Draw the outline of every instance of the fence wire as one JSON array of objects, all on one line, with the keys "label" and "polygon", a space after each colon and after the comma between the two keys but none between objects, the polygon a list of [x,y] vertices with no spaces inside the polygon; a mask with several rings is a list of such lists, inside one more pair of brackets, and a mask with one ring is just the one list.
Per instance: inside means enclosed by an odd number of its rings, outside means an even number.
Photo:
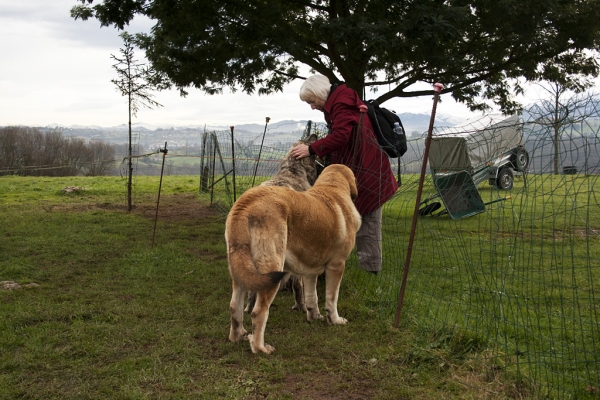
[{"label": "fence wire", "polygon": [[[511,122],[510,128],[516,131],[527,155],[527,167],[519,169],[515,153],[505,154],[504,138],[498,132],[507,126],[492,128],[485,140],[480,133],[491,124],[485,118],[457,128],[435,128],[434,137],[446,135],[475,137],[466,146],[467,156],[478,153],[482,163],[472,162],[466,167],[452,169],[452,164],[428,168],[420,208],[435,202],[441,203],[437,210],[419,217],[403,304],[401,326],[417,328],[440,343],[460,347],[464,359],[483,359],[491,372],[502,371],[504,378],[519,382],[532,397],[565,398],[593,398],[600,393],[600,195],[597,190],[600,170],[600,119],[591,117],[576,124],[564,124],[558,132],[533,110],[524,119]],[[267,127],[264,134],[237,134],[231,131],[205,132],[200,152],[180,159],[194,159],[193,165],[180,163],[176,154],[168,153],[167,173],[199,174],[199,194],[225,214],[244,191],[271,177],[277,170],[281,158],[297,140],[311,133],[325,134],[326,126],[310,122],[303,131],[276,135]],[[401,183],[398,193],[383,206],[383,271],[376,276],[360,270],[355,251],[348,261],[342,289],[355,293],[385,320],[390,321],[398,309],[398,297],[403,275],[426,133],[408,141],[409,151],[400,159],[391,159],[392,168]],[[506,162],[510,162],[511,190],[502,190],[499,174],[505,170]],[[444,145],[437,150],[453,153]]]},{"label": "fence wire", "polygon": [[[600,361],[600,332],[598,305],[600,274],[600,207],[597,186],[599,169],[598,154],[599,137],[597,129],[576,130],[571,127],[564,128],[557,142],[547,127],[533,121],[526,121],[515,128],[522,130],[524,146],[529,155],[529,166],[526,172],[514,178],[513,190],[503,191],[485,179],[471,192],[473,185],[459,179],[454,194],[450,190],[442,203],[453,204],[466,202],[473,207],[473,195],[478,195],[485,212],[465,218],[452,219],[448,214],[426,216],[420,219],[408,282],[404,314],[411,323],[422,329],[426,327],[438,338],[446,334],[463,338],[475,355],[485,355],[489,363],[527,382],[533,397],[564,398],[583,398],[598,396]],[[417,181],[405,178],[403,191],[385,207],[384,238],[389,274],[364,287],[362,293],[387,316],[392,312],[405,251],[403,247],[409,225],[406,216],[413,210],[410,203]],[[424,195],[437,196],[445,187],[436,186],[435,171],[430,171]],[[482,348],[493,349],[482,353]]]}]

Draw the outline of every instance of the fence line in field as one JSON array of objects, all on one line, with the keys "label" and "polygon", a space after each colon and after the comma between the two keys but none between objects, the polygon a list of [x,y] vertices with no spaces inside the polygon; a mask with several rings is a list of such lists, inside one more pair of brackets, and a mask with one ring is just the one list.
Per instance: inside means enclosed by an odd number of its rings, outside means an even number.
[{"label": "fence line in field", "polygon": [[[436,346],[461,347],[465,359],[484,359],[491,375],[502,371],[506,380],[517,382],[533,397],[576,398],[598,395],[600,383],[600,194],[597,189],[600,170],[600,126],[597,119],[582,122],[577,126],[563,126],[559,138],[549,125],[539,122],[539,116],[518,123],[529,158],[528,172],[515,176],[513,189],[508,192],[482,181],[475,193],[487,204],[484,212],[467,218],[451,219],[447,213],[420,217],[400,326],[422,330]],[[176,163],[186,158],[168,154],[172,172],[199,175],[199,193],[225,214],[231,206],[235,197],[273,175],[282,157],[295,141],[313,132],[324,134],[325,126],[311,123],[304,130],[288,135],[286,140],[260,135],[236,134],[229,131],[204,133],[202,151],[194,156],[194,167]],[[394,172],[400,171],[401,185],[396,195],[384,205],[383,236],[383,271],[376,277],[359,269],[355,252],[349,259],[343,287],[359,296],[366,305],[378,311],[384,320],[391,321],[395,312],[413,211],[424,145],[424,136],[409,139],[409,152],[399,160],[391,160]],[[430,172],[424,183],[424,197],[438,195]],[[471,124],[465,131],[478,128]]]}]

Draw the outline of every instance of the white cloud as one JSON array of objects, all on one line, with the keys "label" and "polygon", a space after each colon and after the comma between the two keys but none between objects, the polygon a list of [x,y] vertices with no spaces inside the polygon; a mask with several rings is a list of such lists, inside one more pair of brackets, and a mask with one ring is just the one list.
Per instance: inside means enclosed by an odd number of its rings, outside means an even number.
[{"label": "white cloud", "polygon": [[[79,3],[75,0],[0,0],[0,53],[4,57],[0,67],[0,125],[19,125],[42,126],[55,123],[61,125],[88,125],[111,126],[127,123],[127,106],[124,98],[119,95],[110,81],[116,76],[110,54],[118,54],[122,42],[115,27],[100,27],[98,20],[76,21],[70,17],[70,9]],[[154,99],[165,106],[161,108],[140,110],[135,121],[164,126],[216,124],[225,126],[246,123],[264,123],[265,116],[275,121],[289,119],[322,121],[322,114],[299,101],[298,92],[301,82],[292,82],[284,92],[268,96],[248,95],[241,92],[210,96],[192,88],[185,99],[175,90],[157,93]],[[431,113],[432,98],[394,99],[384,105],[399,112]],[[447,95],[442,95],[443,102],[438,105],[438,113],[448,115],[469,115],[466,107],[457,104]],[[136,18],[126,30],[132,33],[149,30],[153,23],[148,19]],[[143,53],[138,50],[137,59],[143,59]]]}]

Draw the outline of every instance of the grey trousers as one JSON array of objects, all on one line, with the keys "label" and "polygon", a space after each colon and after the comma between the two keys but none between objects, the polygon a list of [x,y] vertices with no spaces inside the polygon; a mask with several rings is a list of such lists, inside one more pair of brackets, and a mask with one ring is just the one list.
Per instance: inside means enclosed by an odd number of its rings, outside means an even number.
[{"label": "grey trousers", "polygon": [[376,210],[368,214],[362,216],[362,224],[356,235],[356,243],[359,266],[362,269],[373,272],[379,272],[382,268],[382,209],[381,207]]}]

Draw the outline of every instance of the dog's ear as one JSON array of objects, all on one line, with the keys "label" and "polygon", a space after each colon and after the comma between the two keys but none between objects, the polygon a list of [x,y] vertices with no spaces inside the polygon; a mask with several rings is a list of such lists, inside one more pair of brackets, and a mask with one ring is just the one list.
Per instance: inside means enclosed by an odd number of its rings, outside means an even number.
[{"label": "dog's ear", "polygon": [[350,194],[352,200],[355,200],[358,195],[357,182],[357,180],[355,176],[353,171],[349,168],[348,167],[344,167],[341,172],[346,179],[348,183]]},{"label": "dog's ear", "polygon": [[307,138],[306,143],[308,145],[309,145],[313,143],[317,140],[317,136],[314,134],[312,134]]},{"label": "dog's ear", "polygon": [[349,180],[350,190],[350,195],[352,200],[354,201],[357,197],[358,196],[357,181],[355,177],[353,175],[353,179],[351,179]]}]

